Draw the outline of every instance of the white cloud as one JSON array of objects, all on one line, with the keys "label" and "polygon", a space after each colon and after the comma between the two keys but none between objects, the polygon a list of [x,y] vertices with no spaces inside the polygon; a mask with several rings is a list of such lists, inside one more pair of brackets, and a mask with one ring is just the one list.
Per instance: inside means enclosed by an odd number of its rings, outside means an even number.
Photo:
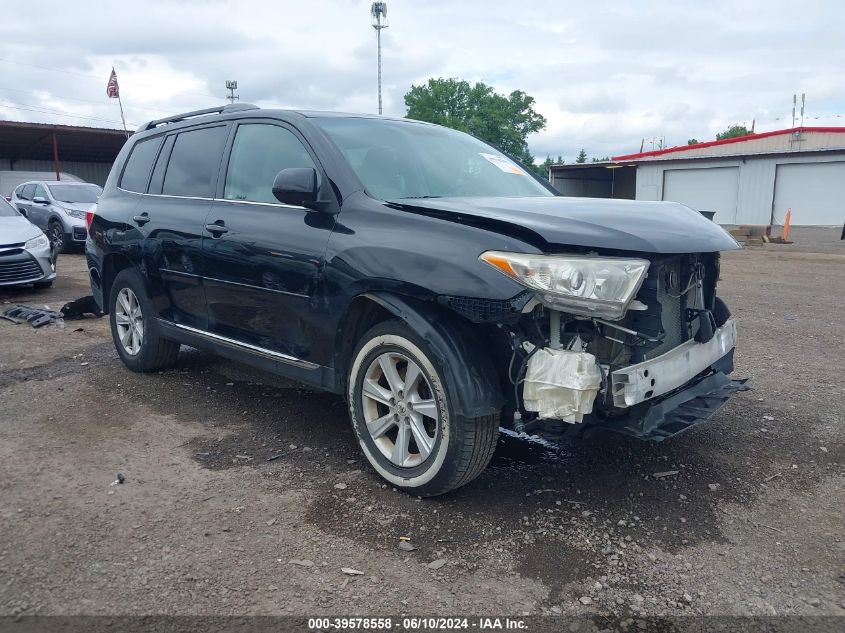
[{"label": "white cloud", "polygon": [[[808,93],[808,124],[835,125],[845,122],[845,94],[841,71],[845,58],[838,27],[845,21],[845,4],[806,0],[797,19],[794,4],[783,1],[731,2],[611,2],[571,4],[525,0],[521,2],[388,0],[390,27],[383,32],[385,113],[404,115],[403,95],[411,85],[437,75],[486,81],[502,92],[520,88],[535,97],[549,128],[528,140],[537,156],[561,154],[570,161],[582,146],[595,157],[638,150],[642,138],[665,136],[669,144],[711,138],[730,123],[757,121],[757,130],[787,127],[791,122],[791,94]],[[69,4],[42,0],[38,12],[6,12],[0,54],[4,82],[0,89],[0,116],[13,119],[116,126],[119,116],[116,102],[105,97],[105,85],[112,64],[117,68],[128,121],[133,124],[169,113],[210,106],[223,101],[225,79],[238,79],[241,99],[267,106],[373,112],[376,108],[375,38],[365,0],[262,1],[196,0],[176,3],[159,0]]]}]

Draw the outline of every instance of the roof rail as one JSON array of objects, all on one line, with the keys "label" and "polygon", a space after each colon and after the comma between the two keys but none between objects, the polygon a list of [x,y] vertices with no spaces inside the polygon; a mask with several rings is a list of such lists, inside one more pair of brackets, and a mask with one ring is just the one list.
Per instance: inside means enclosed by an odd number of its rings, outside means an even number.
[{"label": "roof rail", "polygon": [[151,121],[144,124],[138,128],[138,132],[152,129],[160,125],[179,122],[189,118],[212,114],[220,114],[238,111],[260,109],[253,104],[241,103],[236,104],[230,104],[189,112]]}]

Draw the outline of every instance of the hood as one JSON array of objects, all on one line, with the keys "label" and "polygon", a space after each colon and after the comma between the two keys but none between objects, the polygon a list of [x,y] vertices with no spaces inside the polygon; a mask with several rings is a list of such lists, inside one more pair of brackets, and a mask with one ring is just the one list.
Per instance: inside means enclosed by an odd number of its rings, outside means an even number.
[{"label": "hood", "polygon": [[428,214],[452,221],[480,226],[488,225],[491,230],[510,234],[533,243],[542,249],[550,245],[571,246],[655,253],[715,252],[742,248],[726,231],[697,212],[679,203],[564,197],[501,197],[408,199],[390,201],[389,205],[408,211]]},{"label": "hood", "polygon": [[22,216],[18,215],[9,217],[5,216],[0,216],[0,246],[23,243],[42,234],[42,231]]}]

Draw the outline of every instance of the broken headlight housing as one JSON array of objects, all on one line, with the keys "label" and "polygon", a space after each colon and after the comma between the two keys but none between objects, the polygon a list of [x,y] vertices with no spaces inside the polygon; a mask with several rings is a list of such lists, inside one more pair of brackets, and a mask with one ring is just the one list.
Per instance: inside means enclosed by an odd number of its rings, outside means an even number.
[{"label": "broken headlight housing", "polygon": [[540,255],[487,251],[478,258],[521,284],[537,292],[538,299],[550,308],[578,315],[615,319],[623,318],[629,304],[639,289],[649,267],[649,262],[643,259],[578,256]]}]

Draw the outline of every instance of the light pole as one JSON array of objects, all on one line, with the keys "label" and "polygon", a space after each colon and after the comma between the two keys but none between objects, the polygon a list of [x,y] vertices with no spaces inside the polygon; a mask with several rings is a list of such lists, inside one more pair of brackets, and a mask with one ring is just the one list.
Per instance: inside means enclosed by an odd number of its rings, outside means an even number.
[{"label": "light pole", "polygon": [[378,60],[378,114],[382,115],[382,73],[381,50],[381,30],[388,27],[387,22],[387,6],[386,2],[380,1],[372,2],[371,11],[372,25],[377,34]]}]

